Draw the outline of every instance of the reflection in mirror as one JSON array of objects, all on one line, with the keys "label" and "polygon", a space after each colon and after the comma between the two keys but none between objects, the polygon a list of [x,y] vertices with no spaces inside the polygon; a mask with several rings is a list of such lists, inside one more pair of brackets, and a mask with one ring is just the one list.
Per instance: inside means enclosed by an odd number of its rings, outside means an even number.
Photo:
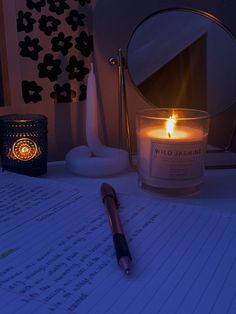
[{"label": "reflection in mirror", "polygon": [[212,115],[222,112],[228,108],[236,100],[236,41],[233,35],[215,19],[200,12],[187,10],[174,9],[168,10],[160,11],[145,19],[136,29],[131,37],[128,47],[127,54],[127,58],[128,68],[131,79],[144,97],[152,104],[159,107],[179,107],[199,109],[208,111]]}]

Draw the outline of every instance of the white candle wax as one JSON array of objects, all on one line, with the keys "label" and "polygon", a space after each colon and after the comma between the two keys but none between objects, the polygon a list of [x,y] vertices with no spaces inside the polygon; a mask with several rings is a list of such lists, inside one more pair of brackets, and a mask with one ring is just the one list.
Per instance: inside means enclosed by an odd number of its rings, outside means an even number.
[{"label": "white candle wax", "polygon": [[204,171],[204,158],[206,147],[207,135],[204,135],[202,130],[190,127],[178,126],[171,137],[169,137],[164,127],[151,127],[141,129],[137,135],[138,137],[138,161],[139,173],[142,183],[155,187],[171,189],[169,188],[185,188],[197,186],[201,183]]}]

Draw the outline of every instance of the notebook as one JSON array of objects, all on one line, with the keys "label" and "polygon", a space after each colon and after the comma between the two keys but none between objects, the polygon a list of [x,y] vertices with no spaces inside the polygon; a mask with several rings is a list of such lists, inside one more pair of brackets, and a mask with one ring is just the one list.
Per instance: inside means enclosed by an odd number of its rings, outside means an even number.
[{"label": "notebook", "polygon": [[222,212],[216,212],[211,209],[163,200],[122,194],[118,194],[120,205],[120,215],[133,259],[131,272],[128,276],[118,267],[113,245],[111,232],[106,211],[101,200],[99,185],[96,191],[82,192],[76,186],[45,179],[26,177],[20,175],[3,172],[0,176],[0,307],[2,314],[13,313],[21,314],[73,313],[149,313],[187,314],[192,313],[236,313],[236,221],[234,215]]}]

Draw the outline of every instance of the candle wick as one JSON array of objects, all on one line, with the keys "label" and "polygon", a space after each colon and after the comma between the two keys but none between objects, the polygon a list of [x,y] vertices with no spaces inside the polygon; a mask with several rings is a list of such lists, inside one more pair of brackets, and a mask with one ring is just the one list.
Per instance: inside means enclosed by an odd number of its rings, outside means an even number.
[{"label": "candle wick", "polygon": [[171,135],[169,131],[168,133],[168,137],[171,138]]}]

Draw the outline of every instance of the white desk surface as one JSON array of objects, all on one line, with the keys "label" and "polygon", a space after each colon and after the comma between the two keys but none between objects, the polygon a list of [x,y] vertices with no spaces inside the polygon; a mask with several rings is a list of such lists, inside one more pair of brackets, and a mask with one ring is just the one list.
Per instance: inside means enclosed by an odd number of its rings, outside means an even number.
[{"label": "white desk surface", "polygon": [[[206,170],[204,180],[199,193],[188,197],[168,198],[169,200],[211,207],[214,210],[222,210],[226,212],[228,211],[236,213],[236,169],[223,169],[218,170]],[[66,182],[77,186],[83,191],[88,190],[95,191],[100,189],[100,184],[103,182],[108,182],[115,188],[118,193],[125,193],[139,195],[145,195],[154,198],[158,197],[167,198],[156,193],[141,189],[138,184],[137,173],[132,170],[128,170],[124,173],[115,176],[103,178],[95,178],[81,177],[72,173],[67,169],[64,161],[60,161],[58,162],[53,162],[48,164],[48,169],[47,174],[42,177]]]}]

